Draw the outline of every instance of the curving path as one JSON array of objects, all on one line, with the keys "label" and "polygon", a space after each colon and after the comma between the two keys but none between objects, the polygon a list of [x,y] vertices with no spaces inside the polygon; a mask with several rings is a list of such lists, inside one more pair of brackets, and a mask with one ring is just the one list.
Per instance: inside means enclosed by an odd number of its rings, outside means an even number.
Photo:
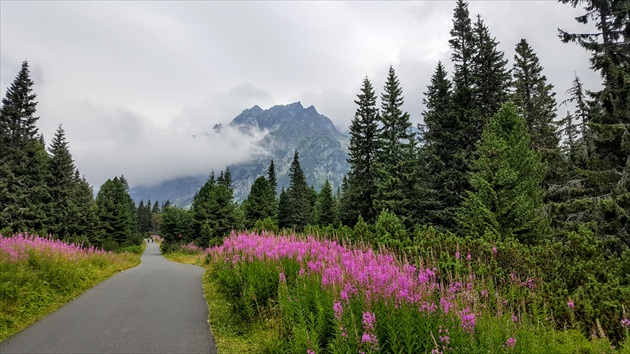
[{"label": "curving path", "polygon": [[118,274],[89,290],[70,303],[21,332],[0,343],[0,354],[12,353],[217,353],[216,347],[207,322],[208,311],[201,284],[201,278],[204,268],[171,262],[162,257],[157,244],[149,243],[142,257],[142,263],[136,267]]}]

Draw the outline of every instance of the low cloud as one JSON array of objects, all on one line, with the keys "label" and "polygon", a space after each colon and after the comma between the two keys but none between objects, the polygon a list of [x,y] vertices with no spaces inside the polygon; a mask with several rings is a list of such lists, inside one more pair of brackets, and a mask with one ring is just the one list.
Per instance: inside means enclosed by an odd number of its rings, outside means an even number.
[{"label": "low cloud", "polygon": [[[124,175],[132,186],[140,184],[147,185],[156,184],[164,180],[184,176],[207,174],[212,170],[218,171],[231,164],[245,162],[265,152],[258,147],[257,142],[265,136],[265,131],[250,131],[246,134],[226,125],[238,109],[242,110],[242,104],[263,94],[265,90],[250,90],[254,95],[247,94],[243,95],[242,88],[253,89],[253,85],[243,85],[227,92],[214,94],[200,104],[186,108],[165,125],[157,124],[150,119],[124,108],[112,109],[86,101],[73,105],[61,122],[65,130],[76,165],[97,191],[104,181],[115,176]],[[45,136],[49,142],[56,128],[46,124]],[[211,128],[218,123],[223,123],[223,127],[219,133]],[[221,97],[223,105],[214,105],[217,97]]]}]

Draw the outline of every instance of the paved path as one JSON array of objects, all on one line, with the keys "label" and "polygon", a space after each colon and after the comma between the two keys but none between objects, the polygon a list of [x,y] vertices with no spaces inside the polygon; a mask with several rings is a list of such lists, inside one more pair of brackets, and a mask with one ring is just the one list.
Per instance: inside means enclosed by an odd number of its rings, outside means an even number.
[{"label": "paved path", "polygon": [[142,257],[142,262],[139,266],[116,275],[93,288],[62,308],[0,344],[0,354],[13,353],[216,353],[216,348],[207,322],[208,312],[202,289],[201,278],[204,270],[200,267],[170,262],[161,256],[158,245],[150,242]]}]

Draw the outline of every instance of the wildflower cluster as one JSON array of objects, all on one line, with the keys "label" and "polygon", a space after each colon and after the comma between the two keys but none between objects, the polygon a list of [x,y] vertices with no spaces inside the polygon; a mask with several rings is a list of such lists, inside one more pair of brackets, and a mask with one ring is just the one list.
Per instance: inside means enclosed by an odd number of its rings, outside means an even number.
[{"label": "wildflower cluster", "polygon": [[19,262],[28,259],[31,254],[35,253],[41,256],[50,258],[61,257],[77,261],[88,257],[95,254],[105,254],[106,252],[95,247],[84,247],[83,244],[69,244],[57,239],[47,238],[22,233],[8,237],[0,235],[0,260],[10,262]]}]

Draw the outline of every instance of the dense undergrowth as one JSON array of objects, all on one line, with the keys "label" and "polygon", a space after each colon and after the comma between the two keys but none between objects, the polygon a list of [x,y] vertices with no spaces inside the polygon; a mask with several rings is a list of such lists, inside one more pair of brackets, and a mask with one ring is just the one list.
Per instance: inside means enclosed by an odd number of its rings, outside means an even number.
[{"label": "dense undergrowth", "polygon": [[[608,292],[610,307],[621,304],[617,318],[595,317],[593,329],[584,326],[591,318],[585,316],[596,307],[579,297],[572,297],[562,292],[552,299],[546,298],[556,284],[536,274],[540,268],[530,268],[529,258],[539,254],[523,254],[525,249],[510,243],[456,242],[447,235],[431,234],[428,229],[425,237],[427,244],[406,245],[404,241],[387,248],[381,245],[376,251],[364,246],[346,246],[334,241],[312,237],[282,236],[248,233],[228,237],[222,246],[211,249],[207,257],[209,272],[205,280],[228,299],[232,314],[229,320],[239,324],[233,328],[262,327],[275,339],[259,343],[257,351],[296,353],[355,353],[359,352],[412,353],[591,353],[628,352],[628,316],[622,312],[627,301],[620,293]],[[557,255],[558,249],[549,248],[547,257],[542,259],[554,271],[565,271],[565,279],[573,278],[587,289],[595,289],[598,260],[593,260],[592,268],[576,270],[569,264],[556,264],[569,255]],[[387,249],[392,247],[405,252],[393,253]],[[577,244],[585,235],[575,234]],[[247,337],[247,330],[240,331]]]},{"label": "dense undergrowth", "polygon": [[8,237],[0,235],[0,342],[52,312],[90,288],[120,271],[140,264],[140,258],[145,246],[134,246],[117,253],[107,252],[91,247],[85,248],[78,244],[67,243],[57,240],[24,234],[19,234]]}]

